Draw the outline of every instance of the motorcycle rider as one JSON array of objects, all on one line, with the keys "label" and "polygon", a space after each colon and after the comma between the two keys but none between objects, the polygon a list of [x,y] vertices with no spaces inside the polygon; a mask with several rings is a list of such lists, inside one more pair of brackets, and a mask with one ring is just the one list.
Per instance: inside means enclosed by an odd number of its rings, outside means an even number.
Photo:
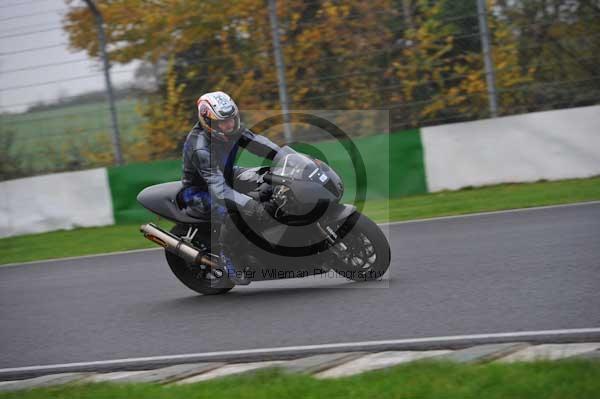
[{"label": "motorcycle rider", "polygon": [[237,151],[241,147],[258,156],[272,160],[281,148],[265,137],[255,134],[241,124],[239,110],[235,102],[226,93],[218,91],[204,94],[197,100],[198,120],[188,135],[183,147],[183,166],[182,181],[184,188],[182,194],[183,200],[188,206],[188,213],[195,217],[206,218],[221,225],[217,241],[219,248],[221,266],[234,284],[248,284],[249,281],[244,270],[238,270],[231,257],[234,244],[232,237],[237,229],[232,219],[240,214],[260,223],[268,218],[273,206],[269,200],[268,184],[263,184],[253,197],[237,191],[233,187],[233,181],[245,172],[250,173],[244,180],[257,181],[258,177],[250,171],[233,165]]}]

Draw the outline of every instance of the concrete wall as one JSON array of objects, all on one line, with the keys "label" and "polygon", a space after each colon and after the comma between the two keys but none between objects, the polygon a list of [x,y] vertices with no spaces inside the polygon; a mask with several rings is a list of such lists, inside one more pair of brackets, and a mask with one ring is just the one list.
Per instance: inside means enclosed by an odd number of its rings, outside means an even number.
[{"label": "concrete wall", "polygon": [[19,235],[79,227],[110,225],[114,223],[112,204],[106,168],[55,174],[0,182],[0,237]]},{"label": "concrete wall", "polygon": [[534,113],[470,122],[422,128],[421,135],[424,151],[426,177],[429,191],[452,190],[470,186],[480,186],[511,182],[530,182],[543,179],[552,180],[571,178],[579,178],[600,175],[600,105],[580,108]]}]

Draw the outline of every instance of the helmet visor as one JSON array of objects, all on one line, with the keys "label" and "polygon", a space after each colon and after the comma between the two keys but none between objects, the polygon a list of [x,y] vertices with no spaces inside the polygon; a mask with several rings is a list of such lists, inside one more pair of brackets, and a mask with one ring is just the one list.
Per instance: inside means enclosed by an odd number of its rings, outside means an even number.
[{"label": "helmet visor", "polygon": [[232,117],[225,119],[216,121],[216,130],[224,134],[231,134],[235,133],[237,127],[236,118],[237,117]]}]

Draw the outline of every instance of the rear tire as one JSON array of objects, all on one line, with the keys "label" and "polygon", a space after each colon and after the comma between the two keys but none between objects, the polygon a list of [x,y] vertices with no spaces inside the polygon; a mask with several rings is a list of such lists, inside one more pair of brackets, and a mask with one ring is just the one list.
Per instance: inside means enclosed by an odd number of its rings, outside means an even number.
[{"label": "rear tire", "polygon": [[347,249],[339,251],[342,256],[338,260],[334,269],[337,273],[351,280],[364,282],[381,279],[388,269],[391,261],[391,252],[387,238],[377,224],[359,212],[354,212],[339,229],[341,237],[339,241],[345,245]]},{"label": "rear tire", "polygon": [[[166,259],[173,273],[185,286],[198,293],[205,295],[218,295],[227,293],[233,288],[233,284],[225,277],[221,278],[221,281],[217,281],[206,278],[206,273],[202,272],[199,268],[194,269],[194,267],[183,259],[165,250]],[[187,226],[177,225],[171,229],[171,233],[179,237],[184,236],[187,231]],[[205,237],[201,236],[195,238],[195,245],[202,243],[210,252],[210,237]]]}]

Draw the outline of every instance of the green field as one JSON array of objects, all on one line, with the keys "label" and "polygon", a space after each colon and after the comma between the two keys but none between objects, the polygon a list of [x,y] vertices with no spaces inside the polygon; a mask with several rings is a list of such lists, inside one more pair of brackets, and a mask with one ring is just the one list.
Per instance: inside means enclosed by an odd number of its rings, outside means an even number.
[{"label": "green field", "polygon": [[403,398],[478,399],[483,398],[572,399],[600,398],[600,363],[580,361],[548,362],[504,364],[462,365],[447,363],[417,362],[384,370],[370,372],[347,378],[321,380],[305,375],[291,375],[275,370],[266,370],[252,374],[228,377],[194,384],[165,386],[146,384],[102,384],[72,385],[0,394],[0,398],[21,398],[25,399],[44,398],[69,398],[92,399],[125,398],[179,399],[250,398],[254,399],[309,398],[345,399],[360,398]]},{"label": "green field", "polygon": [[[600,177],[586,179],[580,179],[528,184],[512,184],[458,191],[406,197],[389,201],[373,201],[365,204],[363,212],[379,222],[407,220],[477,212],[579,202],[583,201],[600,200]],[[139,231],[139,224],[126,224],[113,226],[62,231],[0,239],[0,265],[10,263],[129,250],[157,247],[153,243],[143,238]],[[165,228],[170,224],[164,223]]]},{"label": "green field", "polygon": [[[36,173],[48,173],[52,171],[77,168],[77,162],[85,162],[81,155],[82,151],[93,151],[97,152],[108,151],[112,152],[111,143],[112,132],[107,102],[89,104],[66,106],[53,110],[29,112],[20,114],[10,114],[0,116],[0,123],[2,127],[2,135],[10,131],[14,132],[14,143],[9,150],[10,154],[17,157],[21,163],[20,167],[25,170],[30,170]],[[119,125],[123,147],[127,146],[135,140],[134,132],[142,122],[142,118],[137,111],[137,99],[123,99],[116,102]]]}]

